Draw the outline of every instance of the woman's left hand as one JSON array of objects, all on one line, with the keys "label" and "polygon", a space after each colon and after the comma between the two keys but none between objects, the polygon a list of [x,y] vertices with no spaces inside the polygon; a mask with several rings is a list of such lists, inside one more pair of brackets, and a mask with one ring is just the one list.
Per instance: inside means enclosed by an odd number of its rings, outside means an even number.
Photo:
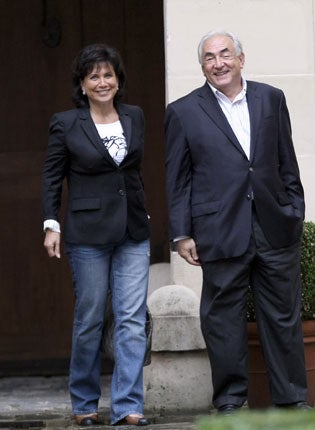
[{"label": "woman's left hand", "polygon": [[49,256],[50,257],[55,257],[59,259],[61,258],[60,253],[60,233],[55,232],[47,229],[44,242],[44,246],[46,249]]}]

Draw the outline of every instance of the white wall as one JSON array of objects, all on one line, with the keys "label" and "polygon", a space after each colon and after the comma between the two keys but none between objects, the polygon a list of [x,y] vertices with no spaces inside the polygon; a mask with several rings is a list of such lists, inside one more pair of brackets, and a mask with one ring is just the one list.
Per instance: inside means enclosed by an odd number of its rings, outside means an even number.
[{"label": "white wall", "polygon": [[315,0],[164,0],[165,18],[166,76],[166,101],[173,101],[204,83],[204,79],[197,59],[197,46],[202,36],[210,30],[221,28],[235,32],[242,42],[246,58],[244,73],[246,78],[265,82],[283,89],[285,93],[291,117],[294,141],[306,197],[306,219],[315,220],[315,195],[314,191],[315,177],[315,35],[314,27],[315,19]]}]

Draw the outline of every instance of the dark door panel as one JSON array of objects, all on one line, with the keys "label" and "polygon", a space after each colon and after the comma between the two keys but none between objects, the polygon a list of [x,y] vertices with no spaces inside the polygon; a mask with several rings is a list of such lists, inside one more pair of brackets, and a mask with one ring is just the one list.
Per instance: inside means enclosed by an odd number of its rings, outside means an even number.
[{"label": "dark door panel", "polygon": [[126,102],[139,105],[145,110],[146,122],[146,144],[144,176],[148,208],[151,215],[152,231],[152,263],[168,260],[168,246],[165,203],[163,126],[164,106],[164,57],[163,2],[159,0],[112,1],[102,0],[0,0],[0,47],[2,55],[0,70],[1,85],[0,170],[0,284],[0,375],[29,372],[54,373],[67,369],[70,353],[73,310],[74,303],[69,268],[64,252],[61,261],[49,259],[43,247],[43,240],[40,193],[40,179],[47,141],[49,119],[54,112],[72,108],[71,95],[71,64],[79,49],[88,43],[106,42],[119,48],[125,63],[127,74]]}]

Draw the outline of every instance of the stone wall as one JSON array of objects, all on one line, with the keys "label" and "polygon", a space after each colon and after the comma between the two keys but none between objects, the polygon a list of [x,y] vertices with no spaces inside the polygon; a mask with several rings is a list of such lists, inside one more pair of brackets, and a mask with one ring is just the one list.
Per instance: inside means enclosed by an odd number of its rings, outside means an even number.
[{"label": "stone wall", "polygon": [[205,82],[197,59],[197,46],[202,36],[210,30],[224,28],[237,34],[243,45],[246,58],[244,72],[245,78],[264,82],[278,87],[284,90],[291,116],[293,135],[306,197],[306,219],[315,220],[315,194],[313,188],[315,181],[315,49],[315,0],[174,0],[164,0],[166,63],[166,102],[173,101]]}]

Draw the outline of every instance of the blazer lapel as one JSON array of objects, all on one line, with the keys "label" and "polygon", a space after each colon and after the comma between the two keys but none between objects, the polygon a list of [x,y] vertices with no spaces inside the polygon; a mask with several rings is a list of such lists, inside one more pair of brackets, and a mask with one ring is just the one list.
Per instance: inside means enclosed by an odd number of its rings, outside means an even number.
[{"label": "blazer lapel", "polygon": [[207,82],[206,82],[204,86],[200,88],[199,95],[200,99],[199,103],[201,107],[206,113],[213,121],[216,125],[228,138],[237,149],[242,152],[242,154],[246,156],[244,151],[233,131],[218,102]]},{"label": "blazer lapel", "polygon": [[250,120],[251,137],[250,152],[250,160],[254,159],[253,158],[255,149],[257,141],[259,127],[261,116],[262,110],[261,97],[257,94],[255,85],[252,81],[247,81],[247,100],[249,112]]},{"label": "blazer lapel", "polygon": [[126,139],[128,151],[130,148],[131,139],[132,129],[132,121],[130,117],[125,111],[123,105],[119,105],[118,107],[118,111],[119,117],[124,133]]},{"label": "blazer lapel", "polygon": [[81,126],[83,130],[87,137],[93,145],[101,155],[101,156],[106,158],[106,160],[112,164],[117,167],[117,166],[107,150],[103,144],[102,140],[99,135],[91,117],[88,108],[84,108],[80,113]]}]

